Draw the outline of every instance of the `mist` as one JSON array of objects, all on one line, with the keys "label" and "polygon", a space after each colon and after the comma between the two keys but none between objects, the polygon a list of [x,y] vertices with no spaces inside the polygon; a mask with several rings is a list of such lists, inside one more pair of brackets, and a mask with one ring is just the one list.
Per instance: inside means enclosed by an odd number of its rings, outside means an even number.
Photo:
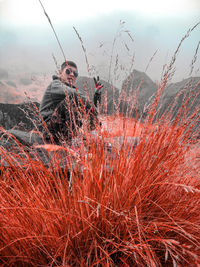
[{"label": "mist", "polygon": [[[200,14],[197,10],[193,17],[174,17],[154,18],[144,17],[134,12],[123,11],[113,12],[84,20],[66,23],[59,23],[55,22],[54,26],[67,59],[75,61],[78,66],[80,75],[84,76],[99,75],[104,79],[108,81],[110,72],[112,80],[118,87],[133,68],[145,72],[155,81],[160,81],[164,64],[169,64],[174,53],[184,35],[197,23]],[[0,67],[11,72],[42,73],[53,74],[56,70],[55,58],[58,65],[62,64],[64,59],[53,32],[46,18],[43,24],[37,25],[15,25],[7,23],[1,19],[0,22]],[[200,31],[200,26],[198,26],[183,43],[176,60],[176,69],[173,81],[179,81],[188,77],[190,70],[190,66],[196,50],[199,41]],[[194,70],[192,76],[200,76],[199,69],[199,54],[198,52]],[[89,72],[86,62],[86,58],[89,64]],[[79,35],[77,35],[73,27],[75,27]],[[116,71],[118,75],[116,80]]]}]

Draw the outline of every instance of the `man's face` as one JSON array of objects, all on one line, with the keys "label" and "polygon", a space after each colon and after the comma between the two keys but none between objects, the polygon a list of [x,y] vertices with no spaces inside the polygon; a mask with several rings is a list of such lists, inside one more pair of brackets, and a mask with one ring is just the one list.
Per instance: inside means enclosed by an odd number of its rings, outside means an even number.
[{"label": "man's face", "polygon": [[70,85],[68,86],[72,86],[75,82],[76,79],[78,75],[78,72],[76,68],[72,66],[66,66],[62,71],[61,69],[60,76],[61,81],[66,83]]}]

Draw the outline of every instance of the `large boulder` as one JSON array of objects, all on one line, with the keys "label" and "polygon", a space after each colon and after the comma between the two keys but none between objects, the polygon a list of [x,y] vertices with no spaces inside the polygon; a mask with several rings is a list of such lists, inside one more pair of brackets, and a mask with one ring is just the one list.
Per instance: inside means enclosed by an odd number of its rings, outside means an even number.
[{"label": "large boulder", "polygon": [[157,84],[153,82],[147,74],[143,72],[137,70],[133,70],[133,71],[124,81],[122,85],[122,89],[127,97],[130,98],[134,96],[137,98],[139,112],[142,113],[145,105],[151,98],[156,92],[158,88]]},{"label": "large boulder", "polygon": [[37,113],[36,109],[40,106],[39,105],[38,103],[32,103],[12,104],[0,103],[0,124],[3,128],[8,129],[15,127],[17,129],[26,130],[30,130],[34,128],[34,123],[35,121],[39,121],[39,116],[37,119],[34,113],[34,109]]},{"label": "large boulder", "polygon": [[[192,104],[188,111],[188,115],[192,114],[196,108],[199,110],[200,104],[200,77],[190,77],[192,78],[185,79],[179,82],[169,84],[165,87],[163,91],[157,108],[158,112],[156,118],[160,118],[164,112],[172,112],[171,119],[172,119],[176,116],[182,105],[188,100],[187,107],[192,103]],[[139,111],[140,115],[144,118],[147,116],[151,108],[151,105],[154,101],[158,87],[145,73],[135,70],[124,80],[123,84],[122,89],[129,98],[135,94],[136,98],[137,96]],[[169,109],[173,106],[172,110]]]},{"label": "large boulder", "polygon": [[[115,87],[109,83],[103,80],[100,80],[100,82],[105,86],[100,90],[102,91],[101,110],[102,111],[106,112],[108,114],[112,114],[115,110],[115,105],[114,103],[118,101],[119,95],[119,89]],[[81,76],[77,78],[76,85],[79,90],[85,95],[88,96],[91,101],[93,101],[93,98],[95,90],[95,84],[93,78],[83,77],[85,76]]]},{"label": "large boulder", "polygon": [[[198,116],[200,115],[200,77],[192,77],[183,80],[179,82],[170,84],[165,88],[164,93],[159,105],[160,109],[158,116],[159,118],[164,112],[166,113],[171,112],[171,119],[174,119],[177,115],[178,112],[181,112],[181,107],[183,111],[183,109],[187,109],[187,116],[192,115],[196,109],[197,113],[197,117]],[[180,120],[182,117],[181,115]]]}]

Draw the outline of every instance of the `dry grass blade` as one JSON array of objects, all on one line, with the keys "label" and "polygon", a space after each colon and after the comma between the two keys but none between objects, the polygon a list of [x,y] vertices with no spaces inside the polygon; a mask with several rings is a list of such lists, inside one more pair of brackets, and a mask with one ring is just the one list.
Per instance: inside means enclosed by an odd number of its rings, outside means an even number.
[{"label": "dry grass blade", "polygon": [[47,13],[41,1],[42,0],[39,0],[41,6],[44,12],[45,16],[46,16],[51,27],[53,31],[59,46],[61,50],[62,54],[64,58],[64,62],[66,59],[66,55],[65,57],[64,51],[62,47],[56,32],[50,18]]},{"label": "dry grass blade", "polygon": [[191,76],[194,68],[194,65],[197,59],[197,54],[199,49],[200,43],[200,41],[199,41],[195,51],[195,53],[191,63],[191,69],[189,75],[190,76]]},{"label": "dry grass blade", "polygon": [[[64,144],[60,146],[46,144],[36,147],[44,150],[49,164],[44,164],[36,150],[34,157],[15,137],[11,148],[1,147],[0,176],[0,265],[5,266],[149,266],[200,266],[200,213],[199,144],[199,128],[195,128],[199,119],[198,114],[199,110],[189,111],[198,95],[195,89],[191,98],[184,98],[178,114],[173,117],[173,107],[168,109],[168,113],[153,121],[160,98],[161,93],[166,85],[172,61],[149,110],[149,114],[143,123],[127,118],[115,116],[104,118],[102,129],[94,134],[83,128],[83,138],[79,138],[79,150],[76,151]],[[189,34],[198,24],[187,33]],[[121,94],[122,99],[127,96]],[[7,162],[6,167],[3,160]]]},{"label": "dry grass blade", "polygon": [[[171,60],[171,61],[168,66],[166,71],[165,72],[163,76],[163,82],[165,85],[167,80],[169,82],[169,81],[172,77],[174,73],[173,69],[174,63],[175,65],[176,58],[181,46],[185,39],[189,37],[192,31],[200,25],[200,22],[197,23],[191,28],[187,31],[187,33],[183,36],[176,49]],[[167,79],[166,78],[167,76]]]},{"label": "dry grass blade", "polygon": [[90,67],[87,56],[86,49],[83,43],[83,41],[80,35],[75,27],[73,25],[73,28],[75,32],[78,37],[79,41],[80,39],[81,44],[84,54],[86,62],[87,68],[87,70],[90,77]]},{"label": "dry grass blade", "polygon": [[150,64],[154,58],[158,51],[158,49],[157,49],[152,56],[149,61],[145,69],[145,73],[147,71],[150,65]]},{"label": "dry grass blade", "polygon": [[[30,266],[46,265],[51,266],[138,266],[159,266],[199,264],[199,248],[200,243],[199,214],[200,200],[199,202],[200,182],[197,178],[197,169],[192,167],[196,154],[191,154],[192,158],[185,160],[186,147],[189,152],[188,136],[183,122],[178,126],[176,121],[172,124],[162,120],[153,125],[141,125],[137,133],[140,141],[134,150],[127,150],[127,138],[124,138],[123,144],[116,149],[108,150],[103,146],[108,134],[103,132],[91,142],[88,135],[87,142],[90,147],[89,151],[84,155],[79,155],[82,168],[70,167],[70,182],[66,171],[54,167],[59,165],[59,157],[55,157],[51,167],[47,168],[38,161],[34,163],[32,159],[28,157],[29,167],[24,169],[17,166],[10,152],[6,156],[10,161],[10,168],[1,169],[0,196],[0,219],[1,235],[0,260],[1,264],[22,266],[26,263]],[[119,122],[113,125],[111,135],[116,136],[118,129]],[[128,135],[136,136],[136,130],[122,127],[125,131],[129,131]],[[62,149],[51,145],[45,148],[50,151]],[[75,157],[70,152],[68,164],[70,164],[70,157]]]}]

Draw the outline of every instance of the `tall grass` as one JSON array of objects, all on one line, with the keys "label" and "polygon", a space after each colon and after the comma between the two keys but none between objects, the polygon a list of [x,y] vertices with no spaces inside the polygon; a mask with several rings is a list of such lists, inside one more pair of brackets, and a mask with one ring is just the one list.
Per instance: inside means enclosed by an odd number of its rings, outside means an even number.
[{"label": "tall grass", "polygon": [[[0,147],[1,155],[0,178],[0,262],[1,266],[152,266],[200,266],[200,204],[199,149],[199,128],[195,127],[199,118],[199,110],[195,110],[191,115],[190,108],[194,102],[186,100],[173,118],[173,105],[168,111],[155,121],[159,100],[167,82],[173,74],[173,66],[181,44],[199,22],[183,37],[164,75],[153,103],[148,108],[148,116],[142,123],[122,117],[103,117],[103,129],[98,131],[93,135],[84,130],[84,139],[79,137],[77,146],[78,151],[65,146],[46,145],[33,148],[27,151],[14,137],[11,148]],[[114,37],[109,72],[109,80],[116,39]],[[37,149],[46,149],[42,153]]]},{"label": "tall grass", "polygon": [[[195,139],[192,130],[196,118],[195,114],[183,117],[182,121],[177,118],[172,121],[168,117],[163,117],[153,124],[157,97],[144,124],[139,124],[134,120],[130,121],[124,118],[104,119],[103,124],[108,126],[94,136],[85,132],[85,140],[80,141],[78,154],[69,148],[50,145],[45,147],[51,162],[47,167],[37,154],[33,157],[16,142],[21,152],[17,159],[14,154],[1,147],[2,158],[7,161],[8,167],[1,166],[0,195],[0,260],[1,266],[198,266],[200,262],[200,197],[199,156],[199,141]],[[131,143],[130,138],[137,136],[139,141],[136,147]],[[114,145],[117,136],[121,137],[119,145]],[[187,112],[183,103],[181,112]],[[105,145],[109,141],[112,146]],[[64,164],[68,168],[61,168]]]}]

